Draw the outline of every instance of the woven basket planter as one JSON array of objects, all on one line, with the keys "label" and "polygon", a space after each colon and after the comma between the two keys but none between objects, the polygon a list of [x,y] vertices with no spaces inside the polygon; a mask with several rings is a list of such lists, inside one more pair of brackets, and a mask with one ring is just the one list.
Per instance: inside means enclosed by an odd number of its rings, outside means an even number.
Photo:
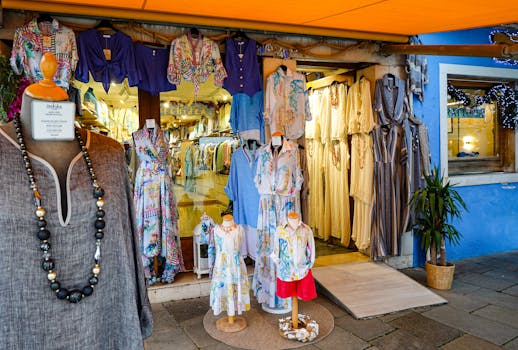
[{"label": "woven basket planter", "polygon": [[426,273],[427,285],[432,288],[442,290],[447,290],[451,289],[452,281],[453,281],[455,265],[450,263],[446,266],[433,265],[428,262],[427,261],[425,267]]}]

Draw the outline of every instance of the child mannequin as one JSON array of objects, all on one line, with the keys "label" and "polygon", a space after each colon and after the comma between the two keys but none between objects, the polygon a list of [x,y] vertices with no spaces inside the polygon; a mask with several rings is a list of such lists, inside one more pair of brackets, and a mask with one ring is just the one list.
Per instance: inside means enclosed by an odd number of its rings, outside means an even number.
[{"label": "child mannequin", "polygon": [[211,283],[210,304],[216,316],[222,311],[226,311],[228,316],[217,320],[216,326],[220,331],[227,332],[236,332],[242,330],[247,326],[246,321],[243,317],[235,316],[236,310],[239,315],[244,311],[248,311],[250,307],[249,290],[248,278],[245,264],[240,252],[240,248],[244,235],[243,229],[233,221],[232,215],[225,215],[222,224],[215,227],[214,232],[214,237],[216,249],[216,258]]},{"label": "child mannequin", "polygon": [[272,258],[276,263],[277,269],[277,288],[276,292],[277,296],[284,298],[292,297],[292,314],[293,328],[298,329],[298,298],[307,301],[316,298],[316,290],[314,281],[311,270],[314,263],[315,255],[315,248],[313,235],[311,229],[301,221],[299,214],[291,211],[288,215],[288,221],[286,225],[279,226],[277,229]]}]

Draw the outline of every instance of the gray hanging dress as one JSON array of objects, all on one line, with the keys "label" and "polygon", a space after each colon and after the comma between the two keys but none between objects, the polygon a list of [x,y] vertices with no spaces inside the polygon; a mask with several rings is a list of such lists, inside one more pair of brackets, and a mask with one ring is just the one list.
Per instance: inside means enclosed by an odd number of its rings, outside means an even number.
[{"label": "gray hanging dress", "polygon": [[408,183],[407,152],[404,134],[403,121],[406,117],[406,111],[404,102],[405,94],[405,81],[387,73],[383,78],[376,80],[374,104],[374,109],[377,114],[377,125],[373,131],[374,165],[374,181],[375,203],[373,216],[372,258],[378,258],[400,254],[400,246],[401,234],[405,231],[408,220]]}]

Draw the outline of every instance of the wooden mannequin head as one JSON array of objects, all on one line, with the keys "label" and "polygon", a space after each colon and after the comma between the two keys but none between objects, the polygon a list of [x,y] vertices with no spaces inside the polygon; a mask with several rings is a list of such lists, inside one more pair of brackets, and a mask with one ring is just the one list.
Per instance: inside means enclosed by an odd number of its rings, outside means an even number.
[{"label": "wooden mannequin head", "polygon": [[64,101],[68,99],[68,94],[64,89],[56,85],[53,78],[57,69],[57,62],[54,54],[48,52],[43,55],[40,64],[40,68],[44,78],[40,81],[31,85],[25,90],[25,94],[35,99],[50,101]]}]

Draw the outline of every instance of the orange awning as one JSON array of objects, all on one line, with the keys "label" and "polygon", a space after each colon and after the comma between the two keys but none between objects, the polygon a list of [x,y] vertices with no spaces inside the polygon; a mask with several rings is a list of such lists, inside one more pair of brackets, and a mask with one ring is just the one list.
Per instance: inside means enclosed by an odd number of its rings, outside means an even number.
[{"label": "orange awning", "polygon": [[473,28],[518,22],[518,1],[458,0],[424,0],[416,1],[394,0],[332,0],[328,1],[308,0],[268,0],[254,1],[232,0],[88,0],[60,0],[50,1],[2,0],[3,8],[31,10],[35,11],[144,20],[171,23],[273,31],[366,39],[393,41],[406,41],[406,37],[410,35]]}]

